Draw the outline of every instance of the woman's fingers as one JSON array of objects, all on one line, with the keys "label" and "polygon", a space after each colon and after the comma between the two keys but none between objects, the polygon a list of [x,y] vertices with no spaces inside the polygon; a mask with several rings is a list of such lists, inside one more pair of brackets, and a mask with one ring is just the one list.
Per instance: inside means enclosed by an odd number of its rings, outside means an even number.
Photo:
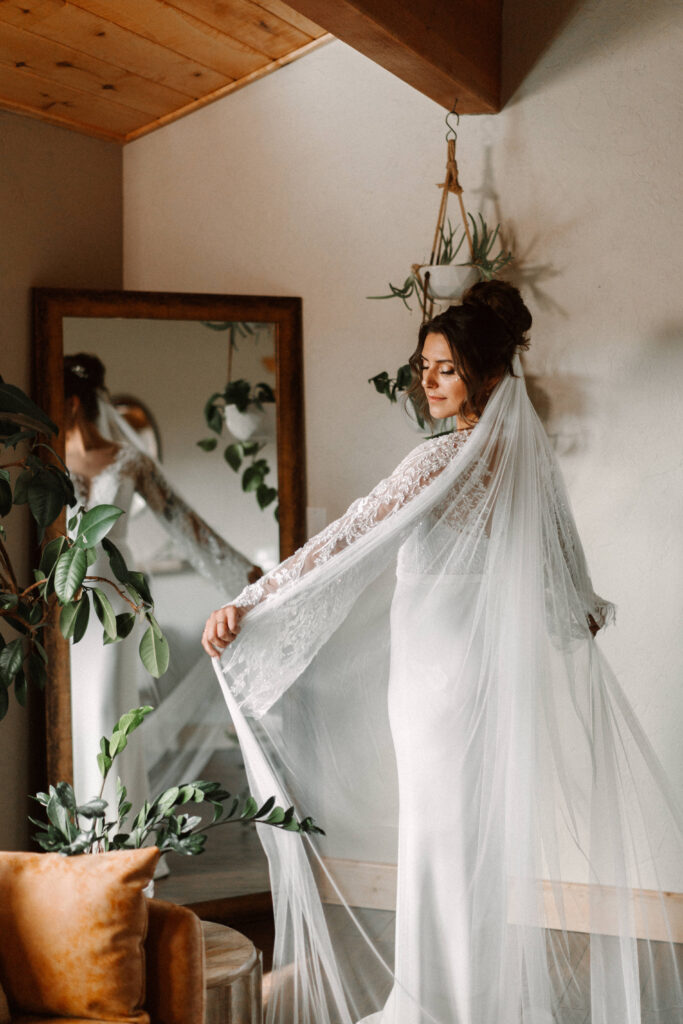
[{"label": "woman's fingers", "polygon": [[242,609],[232,606],[228,606],[212,612],[208,619],[202,635],[202,645],[207,654],[212,657],[219,657],[230,643],[236,638],[240,628],[239,624],[243,613]]}]

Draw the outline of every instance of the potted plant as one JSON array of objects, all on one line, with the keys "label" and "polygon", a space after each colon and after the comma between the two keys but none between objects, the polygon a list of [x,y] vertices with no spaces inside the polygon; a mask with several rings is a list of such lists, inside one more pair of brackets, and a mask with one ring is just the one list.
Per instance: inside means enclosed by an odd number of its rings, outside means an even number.
[{"label": "potted plant", "polygon": [[[492,256],[492,250],[499,236],[500,224],[490,229],[480,212],[477,221],[468,213],[468,218],[471,223],[471,232],[463,230],[459,238],[449,219],[447,230],[439,226],[440,244],[436,250],[436,261],[429,264],[415,264],[409,276],[401,287],[389,283],[390,293],[386,295],[367,297],[373,299],[400,298],[409,310],[408,299],[414,295],[419,298],[426,290],[431,300],[446,301],[459,297],[475,280],[489,280],[498,275],[514,258],[511,252],[502,247]],[[471,258],[458,263],[454,262],[467,238],[471,245]]]},{"label": "potted plant", "polygon": [[[197,855],[203,852],[209,830],[223,825],[239,823],[258,823],[301,834],[325,834],[311,817],[297,818],[293,807],[285,809],[277,805],[273,796],[260,807],[250,795],[242,798],[231,794],[218,783],[201,780],[176,785],[166,790],[134,812],[121,781],[117,779],[118,803],[110,817],[107,801],[102,798],[104,784],[118,754],[125,749],[129,735],[140,726],[153,708],[146,706],[132,709],[121,717],[110,736],[100,739],[100,752],[97,756],[103,786],[98,797],[79,804],[72,785],[62,781],[33,797],[44,808],[46,820],[28,819],[40,829],[33,837],[43,851],[61,853],[67,856],[131,849],[153,844],[163,853],[172,852],[188,855]],[[192,805],[209,805],[213,812],[211,821],[207,822],[199,815],[187,813],[187,806]]]},{"label": "potted plant", "polygon": [[[258,457],[267,444],[266,436],[270,431],[266,426],[267,411],[275,408],[275,394],[267,383],[261,382],[253,386],[243,378],[228,383],[223,391],[214,393],[205,404],[204,415],[208,426],[218,436],[200,440],[196,443],[205,452],[215,451],[225,425],[234,438],[225,448],[223,453],[225,460],[234,472],[242,471],[242,489],[246,492],[254,492],[259,508],[264,509],[277,500],[277,490],[265,481],[270,472],[270,466],[265,458]],[[253,437],[260,431],[262,438]],[[274,513],[277,519],[277,506]]]},{"label": "potted plant", "polygon": [[[169,648],[154,614],[154,603],[144,574],[128,568],[123,556],[106,535],[123,512],[112,504],[77,508],[73,485],[66,466],[49,442],[59,429],[20,388],[0,380],[0,451],[5,455],[0,465],[0,518],[4,519],[15,506],[27,505],[36,525],[42,550],[30,581],[22,581],[6,547],[6,527],[0,522],[0,619],[18,635],[10,639],[0,634],[0,720],[7,713],[11,686],[20,705],[25,705],[29,681],[42,689],[46,681],[47,654],[42,643],[42,632],[51,608],[57,605],[60,610],[60,628],[65,638],[77,643],[83,638],[92,611],[102,623],[104,644],[119,642],[129,635],[137,618],[143,618],[148,624],[139,646],[140,657],[147,671],[156,678],[168,668]],[[91,576],[88,571],[100,547],[106,552],[113,578]],[[116,615],[106,590],[117,592],[129,609]],[[74,509],[68,520],[68,534],[53,525],[66,506]],[[44,542],[49,529],[50,539]]]},{"label": "potted plant", "polygon": [[228,383],[223,393],[225,422],[228,429],[238,441],[244,441],[256,435],[263,437],[272,432],[272,424],[268,422],[267,413],[270,407],[274,410],[275,396],[271,386],[262,382],[252,386],[248,381],[241,379]]}]

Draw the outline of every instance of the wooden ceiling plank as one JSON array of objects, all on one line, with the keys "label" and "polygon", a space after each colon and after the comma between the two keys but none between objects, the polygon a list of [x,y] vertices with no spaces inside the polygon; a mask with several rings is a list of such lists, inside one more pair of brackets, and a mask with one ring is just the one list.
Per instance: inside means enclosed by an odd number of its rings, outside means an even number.
[{"label": "wooden ceiling plank", "polygon": [[103,100],[44,79],[40,76],[21,69],[9,69],[0,65],[0,104],[4,105],[5,101],[23,106],[33,110],[37,116],[56,116],[65,121],[73,121],[121,137],[141,126],[148,120],[149,116],[114,102]]},{"label": "wooden ceiling plank", "polygon": [[118,133],[109,132],[94,125],[83,124],[50,112],[44,113],[36,110],[19,102],[14,101],[0,95],[0,109],[31,118],[60,127],[78,132],[85,135],[120,144],[125,141],[125,135]]},{"label": "wooden ceiling plank", "polygon": [[75,6],[114,21],[121,27],[156,42],[181,55],[204,65],[230,79],[237,79],[261,67],[268,58],[242,41],[232,39],[221,31],[172,6],[165,0],[136,0],[133,6],[129,0],[73,0]]},{"label": "wooden ceiling plank", "polygon": [[500,84],[502,17],[502,0],[430,0],[429,4],[405,0],[291,0],[291,6],[408,83],[449,109],[457,95],[459,112],[493,113],[500,109]]},{"label": "wooden ceiling plank", "polygon": [[256,6],[261,7],[297,28],[305,34],[315,39],[327,34],[326,30],[301,14],[285,3],[280,0],[254,0]]},{"label": "wooden ceiling plank", "polygon": [[[33,18],[27,30],[70,47],[76,51],[90,55],[121,69],[137,74],[144,78],[166,85],[194,98],[227,84],[226,76],[169,50],[162,46],[66,2],[60,9],[40,18]],[[12,11],[25,0],[1,0],[0,5],[0,20],[16,24]]]},{"label": "wooden ceiling plank", "polygon": [[21,3],[11,2],[7,0],[0,0],[0,8],[2,12],[3,20],[18,27],[30,28],[34,24],[60,11],[64,5],[64,0],[25,0]]},{"label": "wooden ceiling plank", "polygon": [[54,41],[0,22],[0,63],[7,67],[23,68],[57,84],[63,84],[105,99],[114,97],[132,109],[157,117],[186,104],[191,97],[160,84],[143,78],[81,53],[77,52]]},{"label": "wooden ceiling plank", "polygon": [[162,127],[200,108],[216,101],[248,85],[262,77],[304,56],[308,53],[334,40],[334,36],[330,34],[325,34],[286,56],[270,63],[252,74],[241,79],[233,82],[212,94],[207,95],[170,115],[160,118],[156,121],[129,132],[124,141],[127,143]]},{"label": "wooden ceiling plank", "polygon": [[166,0],[173,6],[222,31],[249,44],[272,60],[279,58],[309,42],[311,38],[292,25],[273,15],[250,0]]}]

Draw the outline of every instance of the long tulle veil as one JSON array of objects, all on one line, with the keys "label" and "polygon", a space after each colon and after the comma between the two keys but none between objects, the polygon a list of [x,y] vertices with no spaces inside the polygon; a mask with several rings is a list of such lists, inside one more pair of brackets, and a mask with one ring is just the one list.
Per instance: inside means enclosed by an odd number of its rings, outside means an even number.
[{"label": "long tulle veil", "polygon": [[[139,699],[144,702],[151,701],[155,710],[143,725],[146,762],[151,786],[155,792],[171,787],[180,779],[197,779],[217,749],[235,741],[230,737],[226,738],[226,723],[221,696],[216,690],[214,678],[195,636],[188,639],[175,634],[168,639],[171,644],[171,664],[166,677],[158,686],[145,676],[144,683],[147,688]],[[182,500],[169,485],[164,521],[168,542],[215,587],[218,599],[210,592],[208,600],[225,599],[245,585],[252,563],[223,537],[218,558],[215,543],[202,543],[201,535],[186,527]],[[153,464],[157,477],[165,477],[162,465],[150,452],[141,437],[110,400],[108,390],[98,391],[98,429],[103,436],[121,445],[130,446]],[[127,534],[135,533],[135,514],[144,510],[143,496],[135,495],[128,516],[133,518]],[[154,566],[144,562],[135,566],[145,570],[150,580],[152,591],[156,595]],[[157,610],[165,627],[164,615]],[[230,535],[230,523],[225,531]]]},{"label": "long tulle veil", "polygon": [[[502,379],[465,443],[454,443],[449,464],[401,501],[401,472],[392,478],[397,496],[371,524],[363,526],[363,504],[344,544],[310,542],[273,581],[266,598],[245,616],[240,635],[215,668],[239,735],[253,793],[313,815],[327,835],[304,839],[260,826],[269,860],[275,907],[276,943],[267,1015],[268,1024],[552,1024],[673,1024],[683,1013],[681,974],[675,957],[683,936],[681,913],[681,815],[658,762],[587,624],[587,613],[607,621],[612,607],[595,596],[553,451],[528,398],[518,358],[514,375]],[[444,951],[434,917],[447,920]],[[434,442],[427,442],[412,460],[429,459]]]}]

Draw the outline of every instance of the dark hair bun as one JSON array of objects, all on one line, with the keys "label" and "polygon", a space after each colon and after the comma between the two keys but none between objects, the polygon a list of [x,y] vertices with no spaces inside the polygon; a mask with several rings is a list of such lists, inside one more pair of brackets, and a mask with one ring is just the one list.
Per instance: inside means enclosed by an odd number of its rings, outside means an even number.
[{"label": "dark hair bun", "polygon": [[503,280],[478,281],[463,294],[462,302],[464,306],[486,307],[505,323],[515,348],[528,348],[529,341],[526,335],[532,324],[532,317],[517,288]]},{"label": "dark hair bun", "polygon": [[86,418],[91,421],[96,421],[98,413],[98,391],[104,388],[105,372],[105,366],[98,357],[87,353],[64,356],[64,388],[66,397],[77,396],[80,400]]}]

